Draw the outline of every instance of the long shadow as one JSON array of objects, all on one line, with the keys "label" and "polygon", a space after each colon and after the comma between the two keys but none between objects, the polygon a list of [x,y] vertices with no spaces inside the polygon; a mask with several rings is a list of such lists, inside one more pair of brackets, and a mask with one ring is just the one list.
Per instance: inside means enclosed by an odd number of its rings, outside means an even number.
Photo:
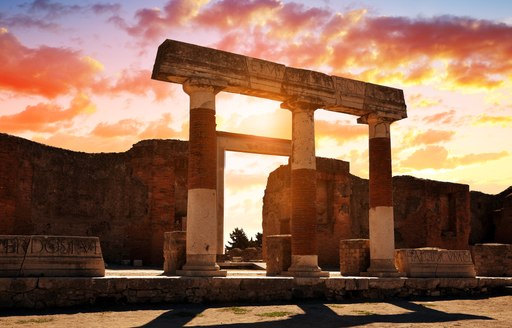
[{"label": "long shadow", "polygon": [[[342,327],[352,327],[361,326],[374,323],[442,323],[469,320],[493,320],[492,318],[484,316],[459,313],[448,313],[427,307],[405,300],[387,301],[387,303],[412,311],[407,313],[395,314],[339,315],[322,302],[306,302],[294,303],[304,311],[304,313],[291,316],[285,319],[265,322],[239,323],[227,324],[215,324],[215,327],[235,328],[236,327],[259,328],[294,327],[323,327],[327,328]],[[191,324],[195,316],[200,315],[202,307],[198,307],[193,310],[173,309],[161,315],[150,322],[140,327],[185,327],[197,327]],[[262,306],[262,304],[254,305],[243,304],[238,306]],[[180,317],[180,315],[190,315],[189,318]]]}]

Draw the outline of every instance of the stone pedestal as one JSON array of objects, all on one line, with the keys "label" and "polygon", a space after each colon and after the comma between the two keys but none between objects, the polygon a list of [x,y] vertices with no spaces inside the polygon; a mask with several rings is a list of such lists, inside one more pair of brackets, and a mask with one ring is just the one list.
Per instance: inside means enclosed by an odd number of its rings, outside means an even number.
[{"label": "stone pedestal", "polygon": [[164,257],[164,274],[169,275],[175,275],[177,272],[177,270],[181,270],[186,261],[186,231],[174,231],[172,232],[164,232],[164,247],[163,251]]},{"label": "stone pedestal", "polygon": [[370,261],[370,254],[369,239],[346,239],[344,240],[340,240],[339,252],[340,260],[340,271],[341,275],[348,276],[358,276],[362,272],[367,271]]},{"label": "stone pedestal", "polygon": [[287,271],[291,264],[291,235],[272,235],[266,237],[267,247],[266,272],[266,276],[276,276],[281,274]]},{"label": "stone pedestal", "polygon": [[9,277],[62,277],[66,276],[81,277],[101,277],[105,275],[105,267],[98,237],[57,236],[35,235],[30,236],[14,235],[0,235],[0,276]]},{"label": "stone pedestal", "polygon": [[469,250],[447,250],[436,248],[421,248],[419,249],[400,249],[396,250],[395,257],[396,264],[400,272],[404,272],[409,277],[420,277],[424,278],[431,277],[475,277],[475,271],[470,252]]}]

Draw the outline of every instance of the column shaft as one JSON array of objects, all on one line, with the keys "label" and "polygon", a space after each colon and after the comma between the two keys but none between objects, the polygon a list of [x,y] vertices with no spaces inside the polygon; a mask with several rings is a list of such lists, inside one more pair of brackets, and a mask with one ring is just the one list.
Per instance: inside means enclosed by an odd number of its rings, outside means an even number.
[{"label": "column shaft", "polygon": [[291,262],[291,266],[288,270],[288,274],[295,276],[317,277],[329,275],[327,272],[322,272],[318,265],[318,261],[316,237],[316,164],[315,145],[314,122],[314,109],[305,107],[298,106],[291,106],[292,116],[292,145],[291,168],[291,232],[292,236],[291,245],[292,257]]},{"label": "column shaft", "polygon": [[394,262],[394,225],[392,192],[393,194],[392,177],[390,132],[390,122],[371,114],[367,119],[369,127],[369,204],[370,265],[368,270],[369,274],[381,276],[395,275],[397,272]]},{"label": "column shaft", "polygon": [[188,178],[187,230],[187,240],[186,247],[187,257],[185,266],[179,274],[194,276],[225,276],[225,271],[221,271],[216,263],[217,243],[217,201],[216,197],[217,179],[217,150],[215,112],[215,97],[216,91],[214,87],[204,84],[184,83],[184,90],[190,97],[189,149]]}]

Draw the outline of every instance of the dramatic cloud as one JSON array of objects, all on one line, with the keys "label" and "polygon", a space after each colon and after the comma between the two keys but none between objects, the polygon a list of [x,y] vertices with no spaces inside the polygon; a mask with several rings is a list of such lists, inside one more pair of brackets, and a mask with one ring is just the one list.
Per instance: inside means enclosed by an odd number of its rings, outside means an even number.
[{"label": "dramatic cloud", "polygon": [[124,92],[134,94],[134,95],[145,96],[151,92],[157,101],[160,101],[172,96],[172,88],[170,84],[157,81],[151,79],[151,71],[140,69],[124,69],[115,80],[112,78],[105,78],[93,84],[92,89],[99,94],[106,94],[115,95]]},{"label": "dramatic cloud", "polygon": [[453,123],[455,114],[456,114],[455,110],[451,110],[447,112],[443,112],[423,117],[423,121],[427,123],[432,123],[439,124],[437,123],[444,124],[449,124]]},{"label": "dramatic cloud", "polygon": [[499,125],[505,127],[511,127],[512,125],[512,116],[490,116],[485,114],[481,114],[483,115],[478,116],[474,122],[474,124],[479,125]]},{"label": "dramatic cloud", "polygon": [[508,152],[504,151],[497,153],[489,153],[469,154],[462,156],[454,157],[450,157],[446,148],[439,146],[427,146],[427,147],[417,150],[406,159],[400,162],[399,166],[403,168],[415,169],[419,170],[426,169],[452,169],[461,166],[476,164],[498,159],[503,158],[509,155]]},{"label": "dramatic cloud", "polygon": [[427,131],[418,133],[411,139],[410,144],[414,145],[425,144],[425,145],[432,144],[436,144],[442,142],[450,141],[455,134],[456,133],[452,131],[432,130]]},{"label": "dramatic cloud", "polygon": [[335,139],[338,143],[342,144],[352,140],[365,137],[366,139],[368,136],[368,125],[345,124],[339,121],[333,122],[326,121],[322,120],[315,120],[315,133],[317,138],[328,138]]},{"label": "dramatic cloud", "polygon": [[425,108],[434,107],[439,105],[443,103],[441,99],[435,99],[427,98],[424,96],[420,94],[414,94],[407,97],[407,103],[408,109]]},{"label": "dramatic cloud", "polygon": [[133,136],[138,134],[142,123],[132,119],[125,119],[115,123],[111,124],[103,123],[99,123],[94,129],[91,133],[92,135],[105,138]]},{"label": "dramatic cloud", "polygon": [[136,14],[134,24],[130,24],[117,15],[111,19],[131,35],[139,37],[144,41],[162,38],[168,29],[174,27],[209,30],[214,29],[224,34],[224,38],[214,44],[219,48],[283,62],[290,65],[329,69],[336,74],[381,83],[419,84],[430,83],[446,88],[468,87],[490,89],[498,87],[512,74],[512,48],[508,40],[512,40],[512,27],[506,24],[464,17],[442,16],[430,18],[381,17],[369,15],[365,9],[338,12],[323,8],[309,7],[294,2],[286,3],[275,0],[262,0],[240,1],[230,0],[210,1],[195,1],[171,0],[161,9],[141,9]]},{"label": "dramatic cloud", "polygon": [[4,29],[0,29],[0,88],[15,92],[42,96],[50,98],[69,93],[74,90],[80,90],[91,84],[95,76],[101,69],[101,65],[92,58],[82,56],[78,52],[67,49],[44,46],[37,48],[29,48],[24,46],[10,33]]},{"label": "dramatic cloud", "polygon": [[55,132],[70,122],[76,117],[80,115],[90,114],[97,110],[95,106],[85,94],[78,94],[71,102],[69,108],[65,109],[51,103],[42,103],[32,106],[28,106],[24,111],[12,115],[0,116],[0,131],[10,133],[14,133],[27,131],[44,132]]}]

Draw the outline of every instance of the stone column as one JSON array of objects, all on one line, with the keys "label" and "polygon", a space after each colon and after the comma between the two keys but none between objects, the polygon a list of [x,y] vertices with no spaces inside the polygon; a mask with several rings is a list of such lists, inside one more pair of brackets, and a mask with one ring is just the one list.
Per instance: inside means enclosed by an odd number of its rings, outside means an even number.
[{"label": "stone column", "polygon": [[178,274],[190,276],[225,276],[227,271],[221,271],[216,263],[217,245],[217,201],[216,197],[217,175],[217,150],[215,108],[215,95],[221,90],[207,81],[194,81],[186,81],[183,85],[184,90],[190,97],[189,146],[187,223],[186,240],[186,263]]},{"label": "stone column", "polygon": [[313,277],[328,276],[328,272],[322,272],[318,265],[318,261],[316,237],[316,166],[314,120],[314,108],[307,104],[298,102],[282,104],[283,108],[291,109],[292,115],[292,144],[291,167],[291,247],[292,256],[290,267],[287,274],[296,277]]},{"label": "stone column", "polygon": [[368,274],[378,276],[392,276],[399,275],[394,263],[394,253],[395,249],[394,240],[394,227],[392,171],[391,147],[390,134],[390,125],[392,121],[374,114],[370,114],[364,119],[369,126],[369,226],[370,248],[370,266],[368,269]]},{"label": "stone column", "polygon": [[223,237],[224,229],[224,178],[225,162],[225,149],[221,148],[220,150],[218,147],[217,152],[217,255],[221,255],[224,254],[224,235]]}]

